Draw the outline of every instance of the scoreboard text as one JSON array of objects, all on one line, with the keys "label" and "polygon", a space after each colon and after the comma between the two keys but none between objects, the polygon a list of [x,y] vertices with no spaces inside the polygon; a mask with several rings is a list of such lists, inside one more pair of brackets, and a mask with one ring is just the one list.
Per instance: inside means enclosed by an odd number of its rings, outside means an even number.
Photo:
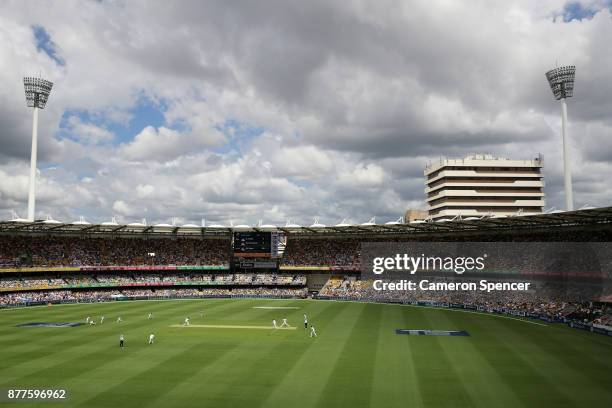
[{"label": "scoreboard text", "polygon": [[234,232],[233,241],[233,248],[234,256],[239,257],[263,257],[270,258],[272,255],[272,241],[271,232],[245,231],[243,232]]}]

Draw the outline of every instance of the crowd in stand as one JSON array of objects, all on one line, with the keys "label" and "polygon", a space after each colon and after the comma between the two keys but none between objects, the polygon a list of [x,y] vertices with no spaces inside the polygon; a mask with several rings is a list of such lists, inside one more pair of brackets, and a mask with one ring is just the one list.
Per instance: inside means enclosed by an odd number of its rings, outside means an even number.
[{"label": "crowd in stand", "polygon": [[[566,318],[578,321],[593,322],[606,325],[612,322],[612,306],[588,300],[602,294],[600,285],[558,283],[543,281],[531,281],[533,289],[526,291],[500,291],[488,292],[484,291],[426,290],[417,289],[408,291],[404,290],[375,290],[372,280],[358,280],[352,277],[330,279],[319,293],[320,297],[347,299],[364,301],[409,303],[422,302],[429,302],[438,304],[470,306],[487,311],[504,311],[545,316],[551,318]],[[451,282],[451,279],[433,278],[431,283]],[[461,282],[468,283],[470,279],[462,279]],[[506,279],[499,282],[511,282]]]},{"label": "crowd in stand", "polygon": [[[125,296],[306,296],[306,274],[246,273],[242,274],[177,272],[99,273],[88,271],[87,273],[38,276],[5,275],[0,280],[0,305],[34,302],[83,301],[105,300]],[[80,266],[105,266],[230,265],[230,239],[160,238],[115,238],[48,236],[4,236],[0,237],[0,268]],[[318,295],[326,297],[382,302],[430,302],[467,305],[486,310],[507,310],[606,325],[612,324],[612,309],[592,301],[612,301],[612,293],[601,291],[601,284],[594,283],[595,289],[586,285],[548,282],[533,290],[522,292],[499,291],[490,293],[479,291],[375,291],[371,281],[352,278],[329,279]],[[280,266],[327,266],[359,270],[361,261],[361,244],[368,238],[295,238],[289,237]],[[543,233],[482,233],[477,240],[484,242],[518,241],[523,242],[550,241],[603,241],[611,239],[609,232],[576,231],[572,233],[560,230]],[[48,290],[35,292],[29,289],[73,285],[169,285],[191,283],[203,287],[144,289],[140,288],[78,291],[74,290]],[[428,241],[471,241],[474,236],[447,236],[429,237]],[[554,269],[556,265],[545,265],[541,259],[527,259],[526,264],[543,265],[543,269]],[[423,240],[419,235],[402,237],[402,241]],[[227,285],[233,288],[210,288],[205,285]],[[391,243],[398,242],[398,238],[377,240]],[[533,275],[539,271],[521,270],[526,275]],[[548,262],[558,262],[553,256]]]},{"label": "crowd in stand", "polygon": [[248,285],[254,286],[261,285],[283,285],[302,286],[306,284],[306,276],[289,274],[220,274],[216,275],[208,274],[186,274],[166,273],[134,274],[104,273],[106,274],[87,275],[89,274],[70,275],[62,278],[52,277],[31,277],[0,279],[0,289],[7,291],[13,289],[57,287],[72,285],[86,285],[105,284],[118,286],[144,284],[142,285],[169,284],[197,284]]},{"label": "crowd in stand", "polygon": [[361,241],[354,239],[295,239],[289,239],[282,261],[282,265],[291,266],[313,266],[318,265],[331,266],[354,267],[359,268],[360,262],[359,260],[360,254]]},{"label": "crowd in stand", "polygon": [[[281,264],[288,266],[333,266],[337,267],[359,269],[361,262],[361,243],[366,242],[397,243],[408,242],[545,242],[607,242],[612,241],[612,233],[608,230],[598,231],[551,229],[543,232],[525,231],[509,231],[505,230],[489,231],[481,231],[478,236],[470,235],[460,235],[456,233],[439,233],[428,236],[420,234],[407,234],[401,237],[380,237],[374,238],[366,236],[351,238],[301,238],[289,237]],[[509,249],[505,245],[502,250]]]},{"label": "crowd in stand", "polygon": [[299,288],[274,288],[258,287],[256,288],[204,288],[200,289],[194,288],[166,289],[129,289],[98,291],[75,291],[67,290],[7,293],[0,293],[0,306],[28,304],[33,303],[41,304],[63,302],[94,302],[125,298],[142,297],[190,297],[225,296],[278,297],[290,297],[303,298],[307,296],[307,289],[303,287]]},{"label": "crowd in stand", "polygon": [[[231,242],[229,238],[217,238],[155,237],[150,238],[136,237],[95,237],[85,236],[79,237],[55,235],[0,235],[0,268],[39,267],[122,266],[177,266],[186,265],[229,266],[231,254]],[[301,238],[289,237],[281,262],[285,266],[329,266],[358,269],[361,262],[361,242],[383,242],[390,243],[420,241],[439,242],[448,241],[457,242],[474,240],[474,236],[453,234],[438,234],[425,237],[417,234],[408,234],[398,238],[375,238],[364,236],[357,238]],[[544,232],[532,232],[482,231],[476,239],[480,242],[566,242],[611,241],[612,237],[609,231],[565,231],[561,229]]]},{"label": "crowd in stand", "polygon": [[33,287],[41,287],[61,285],[65,285],[66,281],[63,279],[57,278],[39,279],[35,278],[25,279],[18,279],[12,278],[10,279],[0,279],[0,289],[17,289]]},{"label": "crowd in stand", "polygon": [[7,268],[37,266],[135,266],[158,265],[229,265],[230,245],[229,240],[182,238],[120,238],[41,236],[0,236],[0,268]]}]

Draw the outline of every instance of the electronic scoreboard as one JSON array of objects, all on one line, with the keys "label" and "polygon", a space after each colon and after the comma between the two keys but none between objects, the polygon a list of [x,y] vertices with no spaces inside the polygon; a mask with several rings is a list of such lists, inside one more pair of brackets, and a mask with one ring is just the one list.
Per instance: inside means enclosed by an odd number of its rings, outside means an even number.
[{"label": "electronic scoreboard", "polygon": [[278,267],[280,236],[278,232],[246,231],[239,231],[233,233],[233,256],[231,262],[231,268],[233,272],[240,273],[257,272],[261,273],[274,272],[278,272]]},{"label": "electronic scoreboard", "polygon": [[242,232],[234,232],[233,239],[233,251],[235,257],[266,258],[271,258],[273,253],[272,236],[272,232],[248,231]]}]

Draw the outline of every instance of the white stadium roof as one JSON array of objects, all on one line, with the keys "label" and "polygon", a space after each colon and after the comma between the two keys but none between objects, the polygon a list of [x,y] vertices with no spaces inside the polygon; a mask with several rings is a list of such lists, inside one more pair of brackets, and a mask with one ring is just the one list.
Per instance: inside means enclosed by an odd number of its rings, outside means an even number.
[{"label": "white stadium roof", "polygon": [[331,227],[317,222],[309,226],[302,226],[289,222],[284,226],[265,225],[253,226],[242,224],[230,227],[217,224],[198,226],[194,224],[178,225],[164,224],[146,225],[142,223],[120,224],[114,220],[98,224],[88,223],[81,218],[78,222],[64,223],[53,219],[31,221],[19,218],[4,221],[0,221],[0,233],[18,233],[22,232],[55,233],[138,235],[155,235],[210,236],[229,235],[233,230],[271,231],[275,230],[297,235],[354,234],[399,234],[474,231],[485,230],[566,226],[585,224],[612,224],[612,207],[590,208],[568,212],[506,217],[497,217],[469,218],[431,222],[419,221],[407,223],[392,221],[381,224],[367,223],[353,225],[344,221]]}]

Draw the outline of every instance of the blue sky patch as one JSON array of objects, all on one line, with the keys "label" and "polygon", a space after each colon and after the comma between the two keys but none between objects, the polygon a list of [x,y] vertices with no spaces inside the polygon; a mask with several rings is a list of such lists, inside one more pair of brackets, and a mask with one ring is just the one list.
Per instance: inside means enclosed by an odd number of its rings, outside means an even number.
[{"label": "blue sky patch", "polygon": [[56,136],[60,139],[66,138],[71,140],[78,141],[79,137],[71,132],[69,121],[70,117],[78,117],[81,122],[92,124],[110,131],[114,136],[112,144],[117,145],[131,142],[146,126],[152,126],[156,128],[166,125],[167,127],[180,131],[185,130],[185,125],[181,123],[172,124],[172,126],[167,126],[165,119],[164,114],[165,106],[161,103],[156,103],[150,99],[141,97],[133,108],[128,110],[131,117],[127,123],[121,123],[109,120],[103,112],[92,112],[85,110],[71,109],[64,112],[60,121],[59,131]]},{"label": "blue sky patch", "polygon": [[[573,2],[569,2],[565,4],[563,12],[563,22],[569,22],[575,20],[580,21],[584,19],[591,19],[597,12],[601,10],[600,8],[591,8],[586,6],[579,2],[575,1]],[[606,2],[606,8],[612,9],[612,0]]]},{"label": "blue sky patch", "polygon": [[231,152],[242,153],[243,149],[249,146],[250,142],[263,134],[265,130],[263,127],[252,126],[234,119],[227,119],[222,125],[216,126],[216,129],[222,132],[227,137],[228,143],[222,147],[215,149],[215,152],[220,153],[227,153]]},{"label": "blue sky patch", "polygon": [[32,29],[36,43],[36,47],[38,52],[43,52],[50,58],[59,66],[65,66],[65,61],[59,54],[57,47],[44,27],[36,25],[32,27]]},{"label": "blue sky patch", "polygon": [[[145,98],[141,98],[136,106],[130,110],[132,117],[127,126],[122,124],[112,123],[107,128],[116,135],[115,139],[117,144],[129,142],[147,126],[151,126],[157,128],[166,125],[164,114],[165,107],[161,104],[155,104],[152,100]],[[168,125],[169,128],[174,128]]]}]

